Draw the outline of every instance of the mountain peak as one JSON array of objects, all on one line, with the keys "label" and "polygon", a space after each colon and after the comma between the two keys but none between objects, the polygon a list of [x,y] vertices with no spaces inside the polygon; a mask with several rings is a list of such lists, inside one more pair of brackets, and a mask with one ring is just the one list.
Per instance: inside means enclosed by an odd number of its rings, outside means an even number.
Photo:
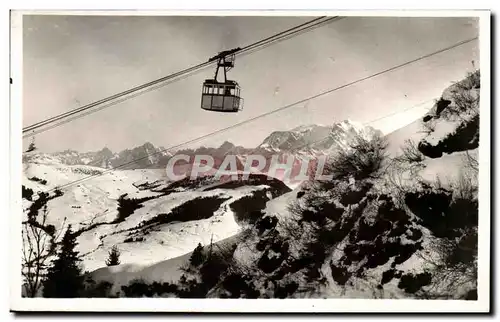
[{"label": "mountain peak", "polygon": [[343,121],[336,124],[337,125],[345,129],[353,129],[359,130],[365,128],[365,126],[361,123],[354,121],[353,121],[349,119],[345,119],[347,120],[343,120]]},{"label": "mountain peak", "polygon": [[316,124],[302,125],[288,131],[276,131],[271,133],[258,147],[275,152],[281,151],[285,152],[302,151],[312,149],[320,151],[332,151],[345,147],[358,136],[369,138],[374,136],[376,131],[370,127],[364,126],[363,124],[348,119],[343,121],[336,123],[331,126],[327,126]]},{"label": "mountain peak", "polygon": [[318,124],[310,124],[308,125],[301,125],[291,130],[293,132],[298,132],[311,131],[316,129],[319,128],[325,127],[324,125]]},{"label": "mountain peak", "polygon": [[219,148],[219,149],[224,150],[230,150],[236,147],[235,146],[233,143],[232,143],[228,141],[225,141]]},{"label": "mountain peak", "polygon": [[152,143],[148,142],[145,142],[141,147],[148,149],[155,149],[155,147]]},{"label": "mountain peak", "polygon": [[112,156],[113,154],[113,152],[107,147],[105,147],[100,151],[98,153],[103,155]]},{"label": "mountain peak", "polygon": [[[329,153],[346,146],[358,136],[366,138],[372,137],[377,131],[370,127],[366,127],[359,123],[351,120],[345,120],[330,126],[318,124],[310,124],[298,126],[290,130],[273,131],[257,148],[263,153],[296,153],[300,154],[307,153]],[[175,154],[180,153],[191,155],[195,153],[212,155],[220,157],[229,154],[246,155],[252,151],[236,145],[226,140],[218,147],[200,147],[196,149],[189,149],[166,152],[164,148],[157,148],[150,141],[138,146],[114,154],[107,146],[97,152],[80,153],[70,150],[63,153],[56,153],[58,159],[67,164],[81,164],[97,166],[106,168],[120,166],[124,164],[130,164],[130,168],[145,168],[166,165],[170,157]]]}]

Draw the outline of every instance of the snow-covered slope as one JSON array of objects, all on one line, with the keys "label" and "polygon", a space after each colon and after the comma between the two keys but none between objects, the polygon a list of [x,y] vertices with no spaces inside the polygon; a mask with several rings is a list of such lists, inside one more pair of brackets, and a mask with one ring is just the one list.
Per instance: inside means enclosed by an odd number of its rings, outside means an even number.
[{"label": "snow-covered slope", "polygon": [[[54,226],[57,231],[64,230],[69,224],[78,237],[78,252],[83,255],[83,265],[86,270],[93,270],[104,266],[110,248],[115,245],[120,248],[122,264],[150,264],[184,254],[192,250],[200,242],[204,244],[229,237],[237,233],[240,228],[230,207],[230,204],[244,196],[251,196],[256,191],[270,191],[279,194],[280,189],[289,189],[284,185],[277,187],[275,181],[261,180],[257,183],[254,176],[250,176],[251,185],[243,183],[233,187],[224,186],[208,189],[210,182],[199,184],[187,180],[181,185],[167,181],[163,171],[155,169],[120,170],[108,171],[101,168],[78,165],[72,166],[63,164],[51,155],[25,155],[23,177],[23,188],[34,190],[32,200],[22,199],[25,216],[37,198],[37,193],[48,191],[52,196],[54,190],[61,186],[62,194],[50,199],[47,203],[48,216],[46,224]],[[164,220],[175,211],[182,211],[184,205],[195,205],[184,218],[176,213],[176,220]],[[119,210],[121,198],[131,201],[135,205],[129,214]],[[191,213],[203,213],[203,218],[188,217]],[[202,210],[207,208],[214,209],[205,214]],[[126,213],[123,219],[117,219],[122,213]]]},{"label": "snow-covered slope", "polygon": [[[477,193],[475,189],[477,177],[474,161],[477,157],[478,127],[474,120],[477,115],[473,105],[455,113],[458,106],[457,96],[452,95],[444,108],[437,102],[435,108],[425,117],[387,136],[390,159],[374,176],[339,178],[329,183],[305,181],[292,191],[268,199],[260,217],[232,240],[233,247],[225,248],[225,253],[214,259],[208,258],[206,246],[202,253],[205,259],[201,264],[190,264],[190,254],[163,261],[151,266],[106,268],[93,272],[96,279],[112,281],[121,287],[137,278],[144,280],[143,288],[131,290],[129,296],[143,296],[150,283],[157,281],[171,283],[154,289],[155,296],[281,298],[291,297],[342,298],[416,298],[474,299],[476,291],[474,248],[477,244]],[[298,128],[288,133],[276,132],[267,139],[262,148],[271,150],[288,149],[302,139],[324,129],[313,126]],[[352,133],[371,136],[373,132],[364,133],[347,122],[338,125],[332,140],[337,144],[346,142]],[[474,103],[476,87],[464,89]],[[406,145],[410,138],[415,144],[409,154]],[[446,248],[454,245],[459,245],[451,254]],[[457,258],[455,251],[464,251],[468,253]],[[454,113],[461,117],[459,122]],[[394,172],[401,177],[393,177]],[[432,121],[431,127],[425,124]]]},{"label": "snow-covered slope", "polygon": [[427,180],[439,180],[446,183],[453,182],[462,174],[462,169],[472,161],[477,163],[479,139],[479,84],[478,73],[472,73],[469,77],[450,86],[444,90],[442,96],[437,99],[432,109],[422,118],[417,120],[410,124],[391,133],[386,136],[388,144],[387,151],[390,157],[396,158],[404,154],[405,149],[420,155],[422,159],[418,164],[420,168],[419,176]]},{"label": "snow-covered slope", "polygon": [[[99,268],[91,273],[93,279],[97,282],[106,281],[112,283],[111,294],[120,293],[121,287],[129,284],[135,281],[143,281],[147,283],[159,282],[160,283],[178,283],[185,271],[185,269],[189,266],[189,262],[192,252],[188,252],[180,256],[159,261],[150,266],[146,263],[123,264],[112,266]],[[239,236],[236,233],[235,235],[216,242],[214,245],[223,245],[232,244],[238,241]],[[203,244],[201,245],[210,245],[209,243]]]}]

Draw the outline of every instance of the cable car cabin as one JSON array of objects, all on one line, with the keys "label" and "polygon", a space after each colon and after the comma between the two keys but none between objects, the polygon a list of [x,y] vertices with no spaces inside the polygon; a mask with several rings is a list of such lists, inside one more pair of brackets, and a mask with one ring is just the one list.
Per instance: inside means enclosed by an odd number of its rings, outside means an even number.
[{"label": "cable car cabin", "polygon": [[[240,88],[237,82],[227,79],[227,71],[234,67],[235,53],[241,49],[237,48],[232,50],[224,51],[209,59],[209,61],[217,61],[217,66],[214,78],[205,80],[202,90],[201,108],[208,111],[225,112],[239,112],[242,108],[242,99],[240,96]],[[222,69],[223,80],[218,82],[217,77],[220,76],[219,69]]]},{"label": "cable car cabin", "polygon": [[241,110],[240,86],[234,81],[228,80],[224,83],[220,83],[212,79],[209,79],[204,82],[202,92],[201,108],[209,111],[226,112],[237,112]]}]

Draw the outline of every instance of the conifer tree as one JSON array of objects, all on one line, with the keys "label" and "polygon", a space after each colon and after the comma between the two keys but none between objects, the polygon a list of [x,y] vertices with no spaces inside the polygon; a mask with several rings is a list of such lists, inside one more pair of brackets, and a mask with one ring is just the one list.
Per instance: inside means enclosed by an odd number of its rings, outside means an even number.
[{"label": "conifer tree", "polygon": [[107,260],[106,261],[106,265],[109,266],[115,266],[120,264],[120,259],[119,261],[120,253],[118,248],[115,244],[115,246],[113,246],[109,253],[109,256]]},{"label": "conifer tree", "polygon": [[194,266],[199,266],[204,260],[203,247],[200,242],[197,247],[194,250],[190,258],[190,263]]},{"label": "conifer tree", "polygon": [[84,288],[84,277],[81,269],[78,265],[80,261],[78,252],[73,249],[77,246],[76,238],[71,231],[71,225],[69,225],[61,242],[61,248],[57,257],[47,271],[47,275],[43,285],[43,296],[51,298],[64,298],[79,297]]}]

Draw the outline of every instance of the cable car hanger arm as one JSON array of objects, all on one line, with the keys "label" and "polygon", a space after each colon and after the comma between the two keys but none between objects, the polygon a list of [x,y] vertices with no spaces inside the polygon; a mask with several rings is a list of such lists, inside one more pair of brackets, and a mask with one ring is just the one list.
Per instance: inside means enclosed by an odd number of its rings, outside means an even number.
[{"label": "cable car hanger arm", "polygon": [[209,62],[214,61],[219,59],[224,58],[227,56],[231,55],[237,52],[243,50],[239,47],[229,50],[227,50],[223,51],[212,57],[207,61]]}]

